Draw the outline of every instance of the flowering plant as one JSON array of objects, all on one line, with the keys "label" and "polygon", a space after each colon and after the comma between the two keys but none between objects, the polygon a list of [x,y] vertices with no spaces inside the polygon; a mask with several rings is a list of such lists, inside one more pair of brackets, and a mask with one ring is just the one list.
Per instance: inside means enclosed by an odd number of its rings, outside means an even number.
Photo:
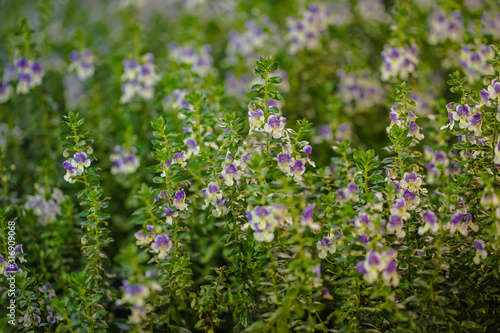
[{"label": "flowering plant", "polygon": [[[500,6],[489,1],[394,1],[347,1],[280,4],[256,0],[251,11],[244,1],[175,1],[167,3],[123,0],[109,3],[90,0],[87,10],[75,2],[43,1],[37,12],[44,13],[39,25],[26,19],[16,22],[6,19],[0,26],[8,47],[0,47],[0,60],[3,76],[0,86],[0,281],[4,291],[0,300],[0,332],[51,332],[367,332],[495,332],[500,321],[500,134],[500,60],[498,24]],[[6,5],[10,18],[27,11],[29,5]],[[83,10],[81,17],[74,16],[75,8]]]}]

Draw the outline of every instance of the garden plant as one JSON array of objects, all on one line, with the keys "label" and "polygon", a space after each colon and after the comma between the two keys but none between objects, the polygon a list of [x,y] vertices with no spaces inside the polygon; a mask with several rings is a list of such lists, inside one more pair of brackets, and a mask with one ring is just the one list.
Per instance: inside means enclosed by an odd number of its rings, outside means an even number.
[{"label": "garden plant", "polygon": [[500,332],[500,2],[492,0],[343,0],[331,1],[281,0],[19,0],[0,3],[0,288],[0,332],[424,332]]}]

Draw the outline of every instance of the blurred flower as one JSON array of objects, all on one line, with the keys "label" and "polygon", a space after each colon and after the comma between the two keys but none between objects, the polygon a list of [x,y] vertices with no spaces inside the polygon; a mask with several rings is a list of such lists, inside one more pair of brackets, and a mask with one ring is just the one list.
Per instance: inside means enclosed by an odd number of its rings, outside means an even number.
[{"label": "blurred flower", "polygon": [[130,102],[134,97],[138,96],[145,99],[152,99],[154,92],[154,86],[160,81],[161,77],[156,74],[156,68],[153,62],[154,58],[153,54],[147,53],[139,60],[135,59],[125,60],[123,62],[124,73],[121,78],[122,82],[122,95],[120,99],[120,103],[123,104]]},{"label": "blurred flower", "polygon": [[486,250],[485,249],[485,243],[481,240],[475,239],[474,241],[474,245],[476,249],[476,253],[474,259],[474,263],[478,265],[480,264],[480,259],[486,259],[488,254]]},{"label": "blurred flower", "polygon": [[381,79],[384,81],[395,79],[407,80],[410,74],[415,75],[416,65],[418,65],[419,61],[417,57],[417,49],[416,45],[400,47],[390,47],[386,44],[382,53],[383,63],[381,69]]},{"label": "blurred flower", "polygon": [[183,189],[176,192],[173,200],[173,204],[177,209],[182,210],[186,210],[188,206],[186,202],[185,203],[186,196],[184,191]]},{"label": "blurred flower", "polygon": [[168,235],[164,234],[158,234],[155,239],[153,243],[151,245],[151,249],[153,252],[158,254],[158,257],[161,261],[161,259],[165,259],[168,253],[172,247],[172,243]]},{"label": "blurred flower", "polygon": [[248,220],[248,224],[244,226],[246,227],[250,226],[254,232],[253,234],[255,239],[260,242],[264,241],[269,242],[274,239],[274,231],[278,226],[279,224],[272,211],[269,207],[257,206],[251,211],[247,210],[246,212]]},{"label": "blurred flower", "polygon": [[56,221],[56,216],[61,213],[61,203],[67,198],[60,189],[54,188],[52,191],[48,188],[40,187],[37,183],[35,186],[36,194],[32,196],[28,195],[25,202],[24,209],[31,209],[38,218],[38,220],[42,225],[46,225],[47,223]]},{"label": "blurred flower", "polygon": [[437,7],[434,11],[430,16],[429,23],[430,27],[429,42],[434,45],[445,41],[448,39],[453,42],[461,42],[464,34],[464,27],[462,15],[460,11],[456,10],[450,13],[447,17],[441,8]]},{"label": "blurred flower", "polygon": [[135,154],[137,153],[137,149],[133,146],[130,150],[124,149],[120,146],[115,146],[114,150],[114,154],[110,154],[110,159],[114,164],[111,169],[111,173],[115,175],[118,174],[125,174],[123,175],[134,173],[140,165],[139,158]]},{"label": "blurred flower", "polygon": [[84,50],[80,53],[76,51],[71,52],[70,57],[71,63],[69,67],[69,71],[75,71],[79,79],[83,81],[93,76],[95,70],[94,65],[94,56],[90,50]]},{"label": "blurred flower", "polygon": [[336,249],[336,247],[334,243],[333,245],[333,240],[334,236],[331,234],[326,235],[322,240],[317,242],[317,249],[319,250],[318,257],[322,259],[326,258],[327,255],[335,253]]},{"label": "blurred flower", "polygon": [[168,45],[169,53],[169,59],[180,64],[187,64],[191,65],[191,71],[197,74],[202,77],[204,77],[215,71],[212,65],[213,60],[210,54],[212,49],[211,45],[205,45],[198,49],[193,48],[189,47],[182,47],[176,42],[172,42]]},{"label": "blurred flower", "polygon": [[488,45],[484,45],[484,44],[479,46],[463,45],[461,50],[459,63],[463,68],[466,74],[472,82],[477,81],[484,75],[494,75],[494,68],[485,60],[493,59],[495,55],[492,49]]}]

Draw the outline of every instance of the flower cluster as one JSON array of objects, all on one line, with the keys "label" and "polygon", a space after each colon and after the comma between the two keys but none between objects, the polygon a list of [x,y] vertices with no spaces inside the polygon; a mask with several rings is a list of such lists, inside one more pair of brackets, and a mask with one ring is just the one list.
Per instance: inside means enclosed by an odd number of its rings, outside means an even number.
[{"label": "flower cluster", "polygon": [[425,136],[420,132],[420,128],[416,122],[417,116],[412,112],[408,112],[408,106],[404,103],[396,102],[391,108],[389,115],[391,122],[386,132],[390,132],[394,125],[395,126],[405,129],[408,129],[408,133],[407,136],[412,138],[417,141],[421,141]]},{"label": "flower cluster", "polygon": [[132,311],[129,317],[130,323],[137,324],[146,319],[148,314],[152,309],[151,305],[147,304],[147,300],[153,292],[162,291],[161,285],[156,282],[152,281],[147,281],[147,284],[138,284],[132,285],[129,280],[125,280],[122,285],[123,287],[123,297],[117,301],[117,305],[126,304],[130,304],[132,307]]},{"label": "flower cluster", "polygon": [[124,174],[124,175],[133,173],[136,171],[140,164],[139,158],[136,156],[137,150],[134,146],[130,150],[122,148],[121,146],[115,146],[114,150],[114,154],[110,154],[110,159],[114,164],[111,169],[111,173],[116,175],[119,174]]},{"label": "flower cluster", "polygon": [[304,49],[308,49],[312,50],[320,48],[320,35],[332,22],[331,10],[324,4],[315,3],[310,5],[308,9],[303,11],[300,18],[287,17],[287,23],[289,46],[289,54],[295,54]]},{"label": "flower cluster", "polygon": [[11,81],[17,81],[16,94],[26,94],[35,87],[40,85],[45,74],[39,62],[29,60],[28,58],[22,57],[15,57],[12,64],[7,65],[4,71],[3,79],[0,85],[0,103],[8,101],[13,90],[10,86]]},{"label": "flower cluster", "polygon": [[346,202],[355,202],[359,201],[359,198],[357,194],[358,188],[358,186],[353,182],[349,182],[346,188],[342,188],[337,190],[337,194],[336,201],[343,203]]},{"label": "flower cluster", "polygon": [[276,160],[277,158],[277,163],[279,168],[287,175],[293,177],[296,182],[300,182],[302,179],[302,175],[305,171],[305,162],[309,160],[304,158],[304,159],[300,158],[300,155],[295,158],[291,156],[293,155],[290,150],[284,150],[284,152],[278,154]]},{"label": "flower cluster", "polygon": [[35,183],[35,188],[37,192],[34,196],[28,195],[26,198],[26,202],[24,206],[25,210],[31,209],[38,218],[38,220],[42,225],[46,225],[48,223],[56,221],[56,216],[61,213],[61,209],[60,205],[67,198],[59,188],[55,188],[54,187],[52,191]]},{"label": "flower cluster", "polygon": [[95,70],[94,63],[94,56],[90,50],[84,50],[80,53],[76,51],[71,52],[70,57],[71,63],[69,67],[69,71],[75,71],[79,79],[83,81],[93,76]]},{"label": "flower cluster", "polygon": [[246,215],[248,220],[248,223],[244,225],[244,228],[250,227],[252,229],[254,238],[260,242],[270,242],[275,238],[274,232],[276,228],[280,227],[280,221],[278,217],[280,213],[278,207],[274,206],[257,206],[252,209],[246,211]]},{"label": "flower cluster", "polygon": [[149,248],[151,252],[156,254],[160,260],[165,259],[169,252],[172,247],[172,242],[167,234],[157,233],[158,231],[161,232],[161,227],[156,228],[152,225],[146,225],[146,232],[139,231],[134,234],[137,246],[144,246]]},{"label": "flower cluster", "polygon": [[227,210],[226,204],[229,200],[226,195],[222,192],[218,183],[216,182],[210,182],[206,188],[202,189],[202,193],[205,200],[205,207],[212,205],[213,207],[212,214],[216,217],[220,216],[226,212]]},{"label": "flower cluster", "polygon": [[154,94],[154,87],[161,78],[156,72],[156,68],[154,64],[154,55],[151,53],[146,53],[139,61],[134,59],[123,61],[124,73],[121,78],[122,82],[122,95],[120,99],[120,103],[123,104],[130,102],[134,97],[138,96],[145,99],[152,99]]},{"label": "flower cluster", "polygon": [[448,14],[448,18],[444,13],[441,8],[437,7],[431,15],[429,19],[430,31],[429,38],[429,42],[434,45],[445,41],[448,39],[453,42],[459,42],[462,40],[464,33],[464,27],[463,18],[461,12],[456,10]]},{"label": "flower cluster", "polygon": [[66,170],[66,173],[63,179],[70,183],[75,183],[77,179],[73,177],[76,177],[82,175],[85,169],[89,167],[91,163],[90,159],[85,152],[79,152],[74,154],[73,158],[65,161],[62,165]]},{"label": "flower cluster", "polygon": [[486,75],[490,75],[494,74],[494,70],[492,66],[486,61],[493,58],[494,58],[494,53],[490,46],[482,44],[484,45],[473,46],[469,45],[463,45],[460,53],[459,62],[462,67],[465,71],[470,80],[475,81],[479,80],[481,76]]},{"label": "flower cluster", "polygon": [[205,45],[198,51],[194,48],[188,47],[184,47],[180,46],[178,42],[171,42],[168,46],[169,52],[169,56],[172,61],[182,64],[186,64],[191,65],[191,71],[203,77],[213,72],[212,64],[213,60],[211,54],[212,47],[209,45]]},{"label": "flower cluster", "polygon": [[432,183],[436,177],[443,175],[447,175],[449,174],[454,170],[450,170],[449,166],[451,162],[444,151],[434,151],[430,146],[425,146],[425,154],[424,156],[427,162],[426,166],[427,178],[427,182]]},{"label": "flower cluster", "polygon": [[381,250],[371,250],[367,253],[364,261],[360,261],[356,266],[358,271],[363,274],[364,278],[368,283],[375,283],[381,275],[384,284],[388,285],[397,286],[399,283],[400,278],[397,272],[397,251],[393,249],[390,249],[385,251]]},{"label": "flower cluster", "polygon": [[[260,52],[266,51],[268,53],[274,53],[272,49],[279,45],[279,30],[278,26],[268,19],[264,19],[263,24],[259,24],[253,20],[245,21],[245,32],[230,31],[226,51],[226,59],[229,64],[236,64],[241,56],[248,67],[253,65]],[[245,92],[249,89],[247,88]]]},{"label": "flower cluster", "polygon": [[500,12],[495,13],[485,12],[484,12],[482,17],[481,20],[482,34],[484,35],[488,34],[492,35],[496,40],[500,39]]},{"label": "flower cluster", "polygon": [[417,57],[417,45],[398,47],[390,47],[386,44],[382,53],[383,63],[381,67],[381,80],[386,81],[399,78],[406,81],[410,74],[415,75],[416,71],[416,66],[418,65],[419,61]]}]

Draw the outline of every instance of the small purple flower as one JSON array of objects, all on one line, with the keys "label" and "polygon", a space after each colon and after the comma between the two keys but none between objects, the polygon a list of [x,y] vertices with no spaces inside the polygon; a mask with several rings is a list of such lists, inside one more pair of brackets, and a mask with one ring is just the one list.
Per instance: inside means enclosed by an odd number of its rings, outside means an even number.
[{"label": "small purple flower", "polygon": [[158,234],[155,239],[155,241],[151,244],[151,248],[154,253],[158,253],[158,259],[162,259],[166,258],[168,252],[172,247],[172,243],[169,238],[168,235],[162,234]]},{"label": "small purple flower", "polygon": [[486,250],[484,241],[476,239],[473,242],[476,249],[476,254],[474,259],[474,263],[478,265],[480,264],[480,259],[482,258],[483,260],[487,258],[487,254],[488,254]]},{"label": "small purple flower", "polygon": [[256,109],[258,110],[250,111],[248,112],[250,128],[250,132],[254,131],[253,130],[261,128],[261,127],[264,122],[264,112],[260,109]]},{"label": "small purple flower", "polygon": [[319,250],[318,257],[322,259],[327,258],[325,257],[329,254],[333,254],[336,250],[336,246],[333,242],[333,236],[334,235],[330,234],[322,238],[322,240],[317,242],[317,249]]},{"label": "small purple flower", "polygon": [[321,225],[319,223],[315,223],[313,220],[314,212],[314,205],[308,205],[303,209],[302,214],[302,225],[307,226],[308,226],[315,232],[319,231],[321,229]]},{"label": "small purple flower", "polygon": [[172,164],[180,164],[182,168],[185,168],[187,164],[186,162],[187,158],[188,158],[186,153],[183,151],[179,151],[181,152],[176,153],[173,158],[172,160]]},{"label": "small purple flower", "polygon": [[426,211],[422,213],[422,217],[424,222],[424,226],[419,227],[418,232],[421,235],[430,230],[431,230],[431,232],[435,233],[439,230],[439,226],[437,222],[437,217],[433,211],[429,210]]},{"label": "small purple flower", "polygon": [[189,137],[187,139],[186,137],[186,142],[188,153],[189,155],[193,154],[196,155],[199,153],[200,149],[200,148],[197,143],[196,139]]},{"label": "small purple flower", "polygon": [[290,169],[290,173],[294,176],[294,180],[299,183],[302,179],[302,175],[305,171],[305,168],[303,163],[302,160],[296,160],[294,164],[292,165]]},{"label": "small purple flower", "polygon": [[228,186],[232,186],[234,184],[234,180],[239,180],[241,176],[241,171],[239,171],[234,163],[230,163],[221,173],[220,175],[223,180],[225,180],[225,184]]},{"label": "small purple flower", "polygon": [[452,225],[457,225],[461,223],[463,218],[463,213],[459,211],[457,211],[452,215],[451,220]]},{"label": "small purple flower", "polygon": [[136,232],[134,235],[136,239],[136,243],[138,246],[145,245],[149,245],[151,242],[153,240],[151,235],[147,235],[141,232]]},{"label": "small purple flower", "polygon": [[281,116],[278,120],[278,117],[274,115],[270,115],[272,116],[269,116],[267,122],[264,127],[264,129],[267,133],[271,134],[273,138],[277,139],[281,138],[284,134],[285,132],[285,128],[286,118],[282,117]]},{"label": "small purple flower", "polygon": [[350,182],[347,187],[347,189],[348,195],[352,195],[355,194],[358,189],[358,187],[354,182]]},{"label": "small purple flower", "polygon": [[360,261],[356,264],[356,268],[361,274],[366,275],[367,273],[367,271],[365,267],[365,263],[364,261]]},{"label": "small purple flower", "polygon": [[173,201],[173,204],[177,209],[182,210],[186,210],[188,206],[186,202],[185,201],[186,197],[185,193],[183,189],[176,191]]},{"label": "small purple flower", "polygon": [[291,166],[290,165],[292,162],[292,158],[290,152],[282,152],[284,153],[280,153],[277,155],[278,167],[285,173],[289,173],[290,171]]},{"label": "small purple flower", "polygon": [[169,207],[168,206],[165,210],[166,223],[170,225],[174,224],[173,223],[173,218],[178,216],[178,212],[173,212],[171,208]]},{"label": "small purple flower", "polygon": [[308,156],[310,155],[312,151],[312,147],[308,145],[306,145],[303,149],[303,150],[306,154]]}]

